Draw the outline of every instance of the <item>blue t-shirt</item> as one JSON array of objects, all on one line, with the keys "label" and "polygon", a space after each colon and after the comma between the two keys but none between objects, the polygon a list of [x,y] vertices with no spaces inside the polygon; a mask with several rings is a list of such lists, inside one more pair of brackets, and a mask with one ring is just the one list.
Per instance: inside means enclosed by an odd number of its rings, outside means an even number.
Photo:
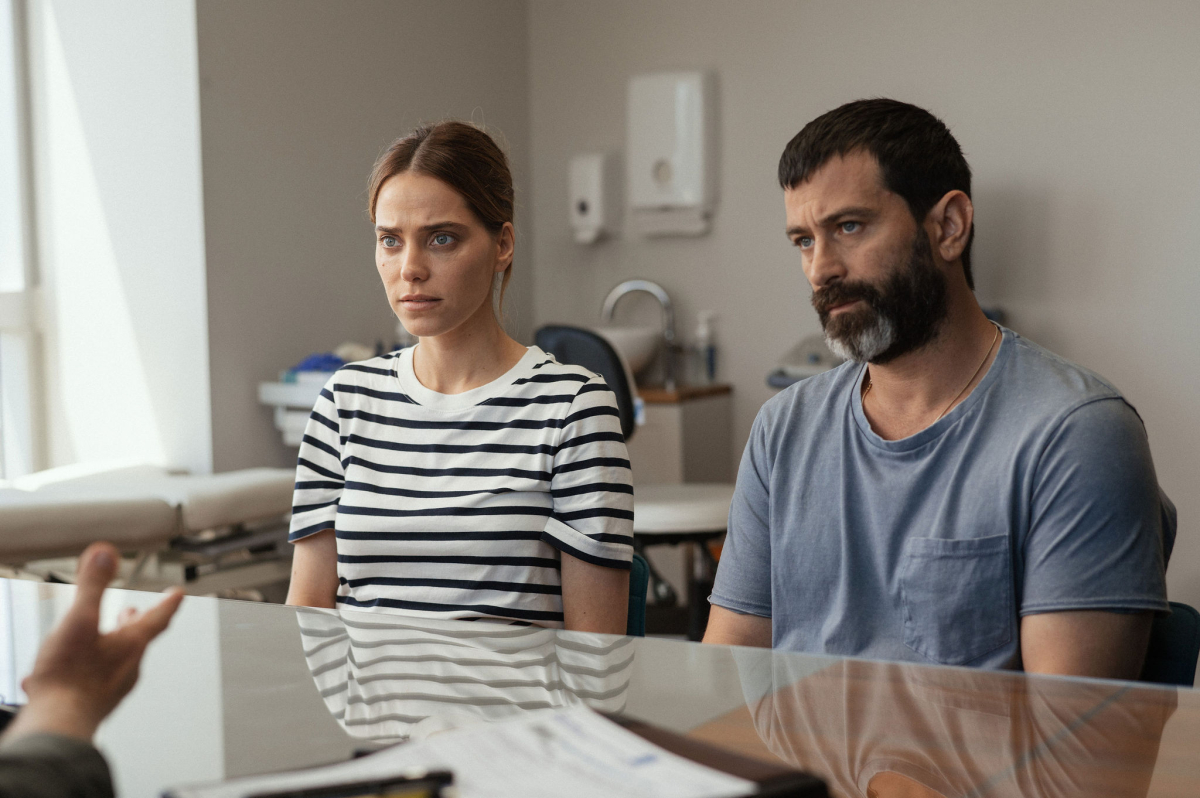
[{"label": "blue t-shirt", "polygon": [[860,404],[864,366],[852,363],[800,382],[768,401],[757,417],[740,466],[727,537],[710,601],[729,610],[772,618],[774,647],[805,652],[997,668],[1020,668],[1019,619],[1022,615],[1065,610],[1166,611],[1165,567],[1175,535],[1175,509],[1158,486],[1143,424],[1134,410],[1109,383],[1005,329],[1001,346],[986,376],[965,400],[939,421],[911,437],[889,442],[872,431]]}]

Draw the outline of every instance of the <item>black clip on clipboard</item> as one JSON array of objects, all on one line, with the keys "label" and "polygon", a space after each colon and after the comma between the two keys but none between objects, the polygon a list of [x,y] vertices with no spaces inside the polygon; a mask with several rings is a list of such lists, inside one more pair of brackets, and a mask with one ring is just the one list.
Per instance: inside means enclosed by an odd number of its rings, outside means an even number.
[{"label": "black clip on clipboard", "polygon": [[289,791],[256,793],[245,798],[440,798],[451,795],[445,789],[453,785],[453,775],[447,771],[431,771],[413,775],[329,785]]}]

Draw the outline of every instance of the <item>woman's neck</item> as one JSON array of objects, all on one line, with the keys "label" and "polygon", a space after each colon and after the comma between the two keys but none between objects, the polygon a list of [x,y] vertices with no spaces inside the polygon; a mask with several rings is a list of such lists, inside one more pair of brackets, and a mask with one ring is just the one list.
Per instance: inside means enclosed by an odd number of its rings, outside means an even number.
[{"label": "woman's neck", "polygon": [[481,307],[481,311],[459,327],[440,335],[421,338],[413,356],[413,369],[417,380],[428,389],[442,394],[458,394],[477,388],[498,378],[515,366],[528,349],[507,335],[494,315],[490,302]]}]

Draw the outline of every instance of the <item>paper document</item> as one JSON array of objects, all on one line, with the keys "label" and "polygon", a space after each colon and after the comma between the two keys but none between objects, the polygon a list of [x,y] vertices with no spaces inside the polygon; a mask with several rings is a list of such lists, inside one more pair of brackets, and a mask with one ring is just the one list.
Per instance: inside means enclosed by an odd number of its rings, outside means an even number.
[{"label": "paper document", "polygon": [[421,741],[399,745],[360,759],[308,771],[240,779],[218,784],[176,789],[170,793],[179,798],[242,798],[247,795],[294,790],[393,776],[415,770],[452,770],[460,798],[558,798],[567,794],[575,798],[726,798],[753,794],[758,789],[754,783],[693,762],[662,749],[585,707],[531,713],[517,720],[477,725],[440,734]]}]

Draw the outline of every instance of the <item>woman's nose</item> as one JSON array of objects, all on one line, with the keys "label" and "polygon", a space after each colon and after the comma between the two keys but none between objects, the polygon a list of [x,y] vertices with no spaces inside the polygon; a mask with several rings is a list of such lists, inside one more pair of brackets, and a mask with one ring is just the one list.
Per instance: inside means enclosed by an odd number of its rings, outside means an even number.
[{"label": "woman's nose", "polygon": [[422,282],[428,278],[428,270],[421,253],[413,248],[409,248],[401,255],[400,276],[403,281],[411,283]]}]

